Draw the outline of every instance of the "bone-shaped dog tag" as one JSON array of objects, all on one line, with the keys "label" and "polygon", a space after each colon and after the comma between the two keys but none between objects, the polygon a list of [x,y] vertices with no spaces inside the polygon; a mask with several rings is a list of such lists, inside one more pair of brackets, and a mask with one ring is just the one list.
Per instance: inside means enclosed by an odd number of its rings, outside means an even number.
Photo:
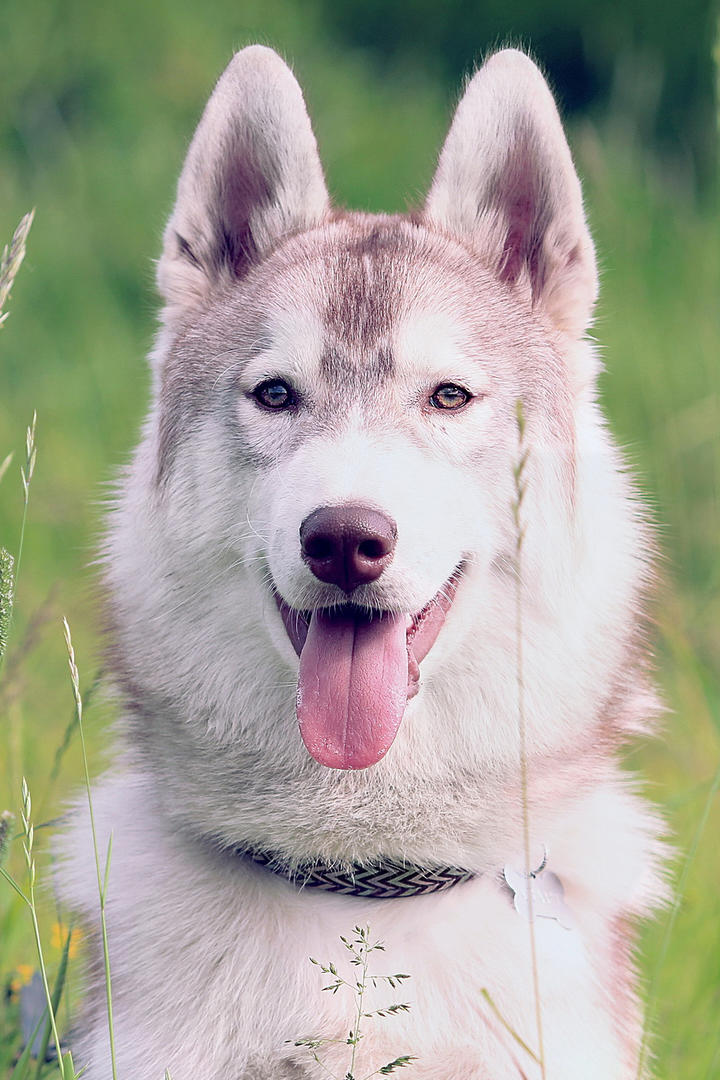
[{"label": "bone-shaped dog tag", "polygon": [[530,890],[532,890],[532,911],[535,918],[548,918],[556,920],[564,929],[571,930],[575,928],[575,921],[564,899],[564,891],[562,883],[557,875],[551,871],[543,869],[527,875],[506,864],[503,871],[506,884],[512,889],[515,909],[528,920],[530,916]]}]

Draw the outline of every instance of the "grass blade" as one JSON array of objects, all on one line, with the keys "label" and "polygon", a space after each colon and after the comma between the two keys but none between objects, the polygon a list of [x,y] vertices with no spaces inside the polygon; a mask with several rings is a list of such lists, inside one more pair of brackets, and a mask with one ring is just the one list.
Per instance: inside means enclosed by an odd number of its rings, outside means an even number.
[{"label": "grass blade", "polygon": [[[24,833],[23,845],[28,877],[28,897],[24,895],[4,869],[0,868],[0,872],[25,900],[30,912],[40,974],[42,981],[52,1033],[59,1054],[60,1042],[48,979],[37,914],[35,898],[36,870],[34,855],[34,827],[32,819],[32,803],[30,791],[25,778],[23,776],[22,787],[22,803],[21,816]],[[62,1080],[64,1080],[62,1062],[58,1056],[58,1063]]]},{"label": "grass blade", "polygon": [[505,1029],[512,1037],[523,1051],[536,1063],[540,1065],[540,1060],[535,1053],[503,1016],[500,1010],[489,993],[486,988],[481,988],[481,995],[487,1002],[495,1016]]},{"label": "grass blade", "polygon": [[32,1048],[36,1038],[47,1015],[47,1010],[45,1010],[38,1020],[22,1053],[18,1059],[9,1080],[25,1080],[28,1075],[32,1058]]},{"label": "grass blade", "polygon": [[80,1073],[76,1073],[75,1070],[71,1052],[68,1049],[62,1058],[62,1063],[63,1080],[78,1080],[84,1070],[83,1068]]},{"label": "grass blade", "polygon": [[[111,977],[106,917],[107,865],[104,874],[101,873],[95,821],[92,800],[89,771],[83,725],[83,703],[79,685],[79,676],[70,629],[67,619],[63,618],[63,624],[74,699],[75,703],[78,730],[80,738],[85,782],[91,827],[100,910],[106,995],[106,1000],[113,1080],[117,1080],[117,1074],[113,1014]],[[111,852],[110,844],[108,850],[108,859]]]},{"label": "grass blade", "polygon": [[[516,402],[516,417],[518,436],[518,461],[514,469],[515,497],[512,507],[515,528],[516,612],[516,673],[521,795],[525,869],[526,878],[530,881],[530,833],[527,756],[527,736],[523,655],[523,563],[522,556],[525,531],[522,512],[522,506],[526,491],[525,470],[529,453],[525,445],[525,419],[522,400]],[[542,1080],[546,1080],[542,1016],[542,1007],[536,946],[532,888],[528,888],[528,918],[533,990],[538,1046],[538,1060]]]},{"label": "grass blade", "polygon": [[11,875],[7,871],[4,867],[0,866],[0,876],[2,876],[13,889],[20,898],[24,901],[26,905],[30,906],[30,901],[21,888]]},{"label": "grass blade", "polygon": [[26,457],[24,465],[20,468],[23,487],[23,512],[17,554],[12,567],[12,561],[8,564],[8,559],[13,560],[3,548],[2,576],[0,578],[0,588],[2,595],[0,602],[4,611],[0,618],[3,624],[0,630],[3,640],[0,650],[0,674],[2,670],[12,626],[14,607],[18,578],[22,557],[28,512],[30,485],[34,471],[37,457],[36,435],[37,414],[34,410],[32,421],[26,431]]},{"label": "grass blade", "polygon": [[[57,1014],[66,979],[70,946],[73,930],[70,926],[62,951],[58,972],[52,994],[52,1007],[56,1016]],[[51,1033],[50,1017],[48,1015],[38,1056],[35,1080],[41,1080]],[[61,1048],[56,1046],[58,1058],[61,1054]]]}]

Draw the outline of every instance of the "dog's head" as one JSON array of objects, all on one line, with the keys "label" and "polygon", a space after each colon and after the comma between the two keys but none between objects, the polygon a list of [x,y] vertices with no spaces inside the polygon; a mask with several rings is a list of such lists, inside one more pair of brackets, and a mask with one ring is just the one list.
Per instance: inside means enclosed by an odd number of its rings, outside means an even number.
[{"label": "dog's head", "polygon": [[[422,738],[431,754],[449,739],[456,756],[495,753],[514,699],[516,561],[522,530],[531,736],[552,744],[558,717],[574,718],[605,660],[588,659],[588,634],[604,657],[633,590],[628,521],[618,511],[612,459],[592,402],[594,355],[583,338],[597,293],[595,264],[578,181],[552,96],[534,63],[516,50],[495,54],[471,80],[454,117],[425,206],[406,218],[347,214],[332,209],[301,91],[288,68],[271,49],[252,47],[236,54],[209,101],[187,155],[157,275],[167,305],[156,354],[156,403],[115,535],[110,575],[118,604],[138,637],[124,636],[141,679],[261,755],[271,751],[287,762],[306,752],[278,704],[294,698],[304,746],[321,765],[353,770],[378,763],[397,737],[407,747]],[[404,714],[442,696],[453,703],[439,729],[401,723]],[[588,530],[597,527],[598,556],[588,550]],[[520,401],[526,425],[522,447],[516,417]],[[617,551],[605,540],[609,512]],[[612,587],[589,577],[608,572]]]}]

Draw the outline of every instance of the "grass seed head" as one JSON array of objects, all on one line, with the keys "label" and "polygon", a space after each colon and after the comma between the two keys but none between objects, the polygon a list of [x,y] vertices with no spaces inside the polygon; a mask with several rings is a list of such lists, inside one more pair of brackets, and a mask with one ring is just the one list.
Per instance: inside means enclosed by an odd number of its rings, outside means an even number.
[{"label": "grass seed head", "polygon": [[12,834],[14,829],[15,817],[9,810],[4,810],[0,816],[0,867],[4,866],[8,856]]},{"label": "grass seed head", "polygon": [[8,313],[4,311],[4,307],[9,297],[13,283],[25,256],[27,238],[34,216],[34,209],[22,218],[16,229],[9,247],[5,246],[0,263],[0,327],[5,322]]},{"label": "grass seed head", "polygon": [[7,648],[13,604],[14,586],[14,560],[11,554],[4,548],[0,548],[0,660],[1,662]]}]

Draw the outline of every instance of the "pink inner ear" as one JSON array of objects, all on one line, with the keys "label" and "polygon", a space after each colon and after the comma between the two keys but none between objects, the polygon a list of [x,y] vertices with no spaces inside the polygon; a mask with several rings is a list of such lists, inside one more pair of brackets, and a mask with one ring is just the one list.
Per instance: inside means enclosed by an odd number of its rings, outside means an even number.
[{"label": "pink inner ear", "polygon": [[543,159],[533,155],[531,145],[519,147],[508,163],[505,184],[496,184],[493,196],[484,208],[488,212],[499,210],[507,230],[497,262],[497,271],[500,281],[513,286],[525,273],[530,286],[533,304],[538,304],[550,288],[552,276],[567,274],[569,287],[575,270],[582,271],[581,263],[583,255],[581,238],[574,239],[564,228],[559,227],[558,220],[563,211],[551,182],[544,182],[539,170],[543,167]]},{"label": "pink inner ear", "polygon": [[509,285],[528,280],[534,306],[543,304],[554,325],[579,337],[589,323],[597,289],[593,249],[584,216],[581,191],[563,129],[552,95],[540,72],[527,56],[515,50],[504,50],[489,58],[473,77],[457,109],[441,155],[426,205],[429,220],[472,240],[473,246],[494,269],[501,281]]},{"label": "pink inner ear", "polygon": [[498,263],[499,279],[508,284],[514,284],[525,270],[528,275],[534,303],[542,292],[547,274],[543,252],[544,236],[552,220],[554,211],[552,185],[543,181],[540,171],[544,160],[535,149],[532,134],[525,129],[525,125],[519,125],[516,147],[512,147],[501,171],[502,179],[496,181],[493,191],[486,194],[486,206],[498,208],[506,223],[507,231]]},{"label": "pink inner ear", "polygon": [[542,257],[542,240],[528,243],[527,233],[519,226],[508,231],[498,268],[498,276],[502,282],[511,285],[517,281],[526,267],[534,304],[543,293],[546,277],[546,264]]},{"label": "pink inner ear", "polygon": [[166,234],[165,249],[157,271],[161,290],[174,310],[195,307],[218,279],[241,275],[286,232],[304,228],[321,221],[328,208],[328,197],[314,137],[300,89],[290,69],[275,52],[263,46],[250,46],[237,53],[220,78],[193,137],[179,181],[177,201]]}]

